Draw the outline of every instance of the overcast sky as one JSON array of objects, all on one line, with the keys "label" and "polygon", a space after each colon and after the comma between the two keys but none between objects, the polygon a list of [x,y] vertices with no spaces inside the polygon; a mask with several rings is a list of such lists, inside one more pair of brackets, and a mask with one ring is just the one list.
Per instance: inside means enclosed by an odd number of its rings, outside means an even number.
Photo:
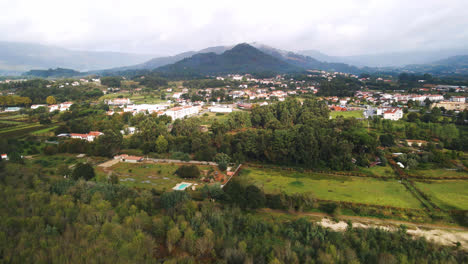
[{"label": "overcast sky", "polygon": [[311,0],[299,1],[294,0],[262,1],[248,0],[214,1],[192,0],[183,1],[173,0],[158,1],[154,0],[82,0],[78,1],[60,0],[0,0],[0,41],[21,41],[48,44],[74,49],[130,52],[166,55],[191,50],[198,50],[209,46],[228,45],[244,42],[260,42],[274,47],[292,50],[314,49],[333,55],[348,55],[421,49],[428,50],[433,49],[464,48],[468,47],[468,0],[327,0],[315,1]]}]

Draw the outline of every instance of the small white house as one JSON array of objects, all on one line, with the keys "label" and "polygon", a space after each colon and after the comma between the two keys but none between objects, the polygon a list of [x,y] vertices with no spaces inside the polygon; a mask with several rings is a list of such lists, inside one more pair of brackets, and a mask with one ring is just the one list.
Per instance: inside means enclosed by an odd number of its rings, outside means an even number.
[{"label": "small white house", "polygon": [[398,108],[390,108],[392,109],[388,109],[384,112],[383,113],[383,117],[384,119],[393,120],[395,121],[400,119],[403,117],[403,113],[402,109]]},{"label": "small white house", "polygon": [[144,158],[141,156],[133,156],[125,154],[120,155],[114,156],[114,159],[121,161],[119,162],[135,163],[143,161]]}]

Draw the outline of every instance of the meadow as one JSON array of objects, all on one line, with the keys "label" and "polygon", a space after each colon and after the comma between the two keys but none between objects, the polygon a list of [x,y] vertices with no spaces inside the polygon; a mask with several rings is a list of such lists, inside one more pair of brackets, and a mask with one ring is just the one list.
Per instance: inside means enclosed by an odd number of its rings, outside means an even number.
[{"label": "meadow", "polygon": [[336,118],[338,116],[343,116],[344,118],[348,118],[352,117],[357,118],[364,118],[362,110],[356,110],[352,111],[332,111],[331,110],[330,115],[332,118]]},{"label": "meadow", "polygon": [[303,193],[309,193],[318,199],[349,202],[405,208],[421,209],[423,205],[400,183],[394,179],[383,180],[367,177],[335,176],[317,173],[305,173],[267,169],[259,169],[250,167],[242,170],[239,176],[240,180],[246,183],[253,184],[261,188],[267,193],[274,193],[285,192],[286,194]]},{"label": "meadow", "polygon": [[359,172],[369,175],[371,175],[379,177],[395,177],[396,175],[392,168],[391,168],[389,164],[385,165],[387,166],[379,166],[379,165],[368,168],[359,167]]},{"label": "meadow", "polygon": [[439,181],[415,182],[416,187],[428,196],[431,201],[435,204],[442,209],[449,210],[468,210],[468,181],[463,181],[451,180],[443,181],[437,180]]},{"label": "meadow", "polygon": [[431,178],[444,177],[450,178],[451,177],[467,177],[468,173],[467,172],[455,169],[451,169],[437,168],[437,169],[417,170],[411,170],[409,171],[409,175],[411,175],[427,177]]},{"label": "meadow", "polygon": [[[171,164],[138,163],[128,163],[120,162],[107,169],[104,169],[100,167],[96,167],[97,177],[98,181],[104,181],[107,177],[109,173],[111,173],[118,176],[120,184],[132,187],[153,189],[160,191],[170,190],[178,183],[183,182],[181,181],[196,183],[201,183],[197,180],[193,179],[184,179],[177,176],[175,172],[179,167],[181,165]],[[210,169],[210,166],[198,166],[201,171]]]}]

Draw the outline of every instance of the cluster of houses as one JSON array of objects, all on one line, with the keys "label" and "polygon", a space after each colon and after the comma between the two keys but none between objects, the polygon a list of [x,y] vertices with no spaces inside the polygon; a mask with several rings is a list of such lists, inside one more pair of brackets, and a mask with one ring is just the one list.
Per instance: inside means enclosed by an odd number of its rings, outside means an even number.
[{"label": "cluster of houses", "polygon": [[67,111],[73,104],[73,102],[65,102],[63,103],[51,105],[41,104],[37,104],[31,105],[30,109],[36,109],[41,107],[45,107],[46,108],[51,112],[58,110],[59,111]]},{"label": "cluster of houses", "polygon": [[151,114],[155,113],[159,116],[164,115],[170,116],[173,120],[183,118],[187,116],[195,115],[199,113],[201,109],[201,105],[184,105],[176,107],[169,108],[170,104],[132,104],[130,99],[126,98],[118,98],[111,100],[107,101],[107,104],[112,106],[119,107],[123,108],[123,112],[116,112],[112,110],[107,112],[107,115],[112,115],[116,113],[125,113],[129,112],[135,115],[139,113],[147,114]]},{"label": "cluster of houses", "polygon": [[393,107],[372,107],[368,106],[368,107],[363,113],[365,118],[367,118],[375,116],[380,116],[384,119],[393,120],[395,121],[401,119],[403,116],[403,111],[401,108]]},{"label": "cluster of houses", "polygon": [[[423,106],[428,99],[432,102],[431,107],[442,107],[447,110],[462,111],[468,109],[468,105],[466,102],[466,96],[452,96],[447,100],[443,95],[439,94],[403,94],[397,93],[393,94],[377,92],[372,92],[358,91],[355,95],[358,99],[355,103],[358,103],[362,101],[366,101],[372,103],[379,104],[383,106],[389,106],[394,103],[403,104],[407,104],[411,100],[415,102],[419,102]],[[342,105],[341,100],[347,100],[345,99],[340,99],[340,105]]]}]

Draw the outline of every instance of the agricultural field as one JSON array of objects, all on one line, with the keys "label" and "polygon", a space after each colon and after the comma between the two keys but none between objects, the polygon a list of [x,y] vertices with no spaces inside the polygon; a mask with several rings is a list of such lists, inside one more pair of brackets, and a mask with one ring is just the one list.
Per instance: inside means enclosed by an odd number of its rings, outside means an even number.
[{"label": "agricultural field", "polygon": [[108,99],[113,99],[119,97],[117,96],[121,96],[124,98],[128,98],[135,104],[156,104],[165,103],[168,101],[166,100],[162,100],[159,95],[132,95],[128,93],[112,93],[114,94],[109,94],[105,95],[100,98],[101,101]]},{"label": "agricultural field", "polygon": [[370,168],[365,168],[361,167],[359,170],[359,172],[369,175],[372,175],[378,177],[394,177],[396,176],[395,173],[388,163],[386,166],[374,166]]},{"label": "agricultural field", "polygon": [[29,133],[34,131],[44,129],[51,125],[42,125],[37,122],[30,122],[26,115],[22,115],[15,113],[2,113],[0,116],[0,136],[17,136]]},{"label": "agricultural field", "polygon": [[211,125],[214,121],[223,122],[227,121],[227,120],[229,117],[229,113],[218,113],[218,114],[210,112],[207,112],[202,115],[199,116],[200,121],[201,119],[202,125]]},{"label": "agricultural field", "polygon": [[[67,164],[71,169],[74,165],[79,162],[88,162],[92,164],[96,164],[102,162],[106,160],[106,158],[100,157],[90,157],[86,156],[82,157],[76,157],[79,155],[77,154],[60,153],[55,155],[34,155],[30,158],[26,160],[26,165],[32,167],[41,167],[44,169],[43,172],[50,176],[55,175],[56,170],[59,165],[63,164]],[[41,144],[39,148],[43,147],[44,144]]]},{"label": "agricultural field", "polygon": [[[117,175],[121,184],[131,187],[154,189],[160,191],[169,190],[173,188],[176,184],[181,182],[202,183],[202,182],[196,179],[184,179],[177,176],[174,172],[181,166],[174,164],[137,163],[128,163],[120,162],[107,169],[104,169],[100,167],[96,167],[96,171],[98,180],[105,180],[110,173]],[[198,166],[202,176],[204,171],[207,172],[212,168],[209,166]]]},{"label": "agricultural field", "polygon": [[410,170],[409,173],[410,175],[421,176],[430,178],[445,177],[468,177],[468,173],[464,171],[453,168],[451,169],[438,168],[438,169],[417,170]]},{"label": "agricultural field", "polygon": [[442,209],[449,210],[468,210],[468,181],[463,181],[451,180],[443,181],[437,180],[439,181],[419,182],[415,182],[416,187],[424,193],[429,196],[430,200]]},{"label": "agricultural field", "polygon": [[343,116],[344,118],[348,118],[352,117],[357,118],[364,118],[362,110],[356,110],[352,111],[332,111],[331,110],[330,115],[332,118],[336,118],[338,116]]},{"label": "agricultural field", "polygon": [[239,178],[246,183],[254,184],[261,188],[267,193],[273,193],[284,192],[288,194],[301,193],[309,193],[313,196],[319,199],[352,202],[368,204],[393,206],[395,207],[421,209],[422,205],[401,183],[393,179],[383,180],[367,177],[335,176],[316,173],[305,173],[267,169],[245,168],[240,173]]}]

